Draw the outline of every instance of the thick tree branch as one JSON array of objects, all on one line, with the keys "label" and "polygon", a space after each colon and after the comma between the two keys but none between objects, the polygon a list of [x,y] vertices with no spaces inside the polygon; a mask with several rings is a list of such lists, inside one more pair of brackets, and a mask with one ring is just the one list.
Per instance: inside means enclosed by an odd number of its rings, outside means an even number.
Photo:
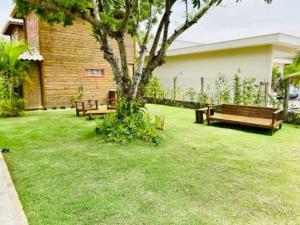
[{"label": "thick tree branch", "polygon": [[132,6],[132,1],[130,0],[125,0],[125,13],[124,17],[122,21],[122,23],[119,29],[119,34],[123,37],[126,30],[129,20],[131,14]]},{"label": "thick tree branch", "polygon": [[152,4],[150,3],[149,19],[148,19],[146,31],[146,35],[145,35],[143,40],[142,40],[139,29],[137,32],[139,47],[140,48],[138,61],[137,64],[137,70],[133,77],[133,97],[136,98],[138,90],[138,89],[141,79],[144,66],[146,53],[147,51],[147,42],[151,32],[152,28],[153,17],[153,13]]},{"label": "thick tree branch", "polygon": [[120,53],[121,64],[123,76],[122,75],[123,85],[124,83],[123,87],[125,92],[128,93],[129,89],[130,91],[131,84],[131,80],[129,76],[128,63],[127,58],[127,54],[126,47],[124,42],[124,38],[118,38],[117,41]]},{"label": "thick tree branch", "polygon": [[125,93],[124,90],[124,83],[122,77],[122,72],[119,66],[119,61],[117,57],[116,57],[112,47],[109,42],[108,37],[108,35],[102,30],[100,28],[94,27],[94,35],[100,44],[101,42],[101,46],[100,50],[102,50],[104,54],[104,59],[106,59],[108,61],[112,68],[114,76],[114,78],[118,87],[118,89],[121,95]]},{"label": "thick tree branch", "polygon": [[199,10],[191,20],[187,20],[184,24],[178,27],[170,37],[168,37],[169,27],[170,21],[171,9],[173,5],[172,4],[168,11],[168,7],[167,7],[158,29],[160,33],[164,30],[161,46],[158,52],[154,51],[157,47],[159,38],[155,41],[157,41],[152,48],[148,59],[148,63],[143,73],[142,79],[142,83],[140,88],[142,92],[145,85],[148,83],[152,73],[155,69],[166,62],[165,57],[166,59],[166,52],[169,47],[179,35],[180,35],[188,29],[193,25],[199,21],[199,19],[203,17],[209,9],[220,2],[220,0],[211,0],[206,2],[204,6]]},{"label": "thick tree branch", "polygon": [[149,53],[150,56],[156,55],[155,54],[161,38],[161,34],[163,30],[165,25],[165,21],[168,20],[169,20],[171,13],[172,6],[175,4],[176,0],[172,0],[170,3],[170,1],[166,1],[166,6],[165,11],[163,15],[159,25],[157,29],[155,37],[153,41],[151,49]]},{"label": "thick tree branch", "polygon": [[94,6],[93,7],[95,15],[95,17],[96,21],[100,23],[100,19],[99,8],[99,4],[97,0],[93,0],[94,2]]},{"label": "thick tree branch", "polygon": [[176,29],[175,30],[173,34],[171,35],[167,41],[168,45],[170,46],[174,41],[179,36],[188,29],[199,21],[207,12],[212,7],[220,2],[220,0],[211,0],[207,2],[206,3],[196,14],[195,14],[191,20],[188,20],[183,24]]}]

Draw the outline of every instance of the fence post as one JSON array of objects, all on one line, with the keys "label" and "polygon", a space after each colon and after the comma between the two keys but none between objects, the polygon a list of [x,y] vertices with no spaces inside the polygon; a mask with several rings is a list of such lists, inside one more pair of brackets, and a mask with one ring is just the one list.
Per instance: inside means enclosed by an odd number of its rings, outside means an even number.
[{"label": "fence post", "polygon": [[265,107],[267,107],[267,99],[269,92],[268,94],[269,82],[265,82],[264,98],[265,103]]},{"label": "fence post", "polygon": [[173,79],[173,101],[176,101],[176,97],[178,96],[176,96],[177,82],[177,77],[176,75]]},{"label": "fence post", "polygon": [[201,82],[200,80],[201,84],[201,91],[200,89],[202,95],[204,92],[204,77],[201,77]]}]

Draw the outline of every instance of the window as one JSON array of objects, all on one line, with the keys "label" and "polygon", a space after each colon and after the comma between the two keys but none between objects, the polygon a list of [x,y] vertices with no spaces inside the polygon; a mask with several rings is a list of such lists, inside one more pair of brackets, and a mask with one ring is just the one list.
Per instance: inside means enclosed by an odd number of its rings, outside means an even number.
[{"label": "window", "polygon": [[85,76],[94,77],[102,77],[104,75],[104,71],[103,69],[95,68],[85,68]]}]

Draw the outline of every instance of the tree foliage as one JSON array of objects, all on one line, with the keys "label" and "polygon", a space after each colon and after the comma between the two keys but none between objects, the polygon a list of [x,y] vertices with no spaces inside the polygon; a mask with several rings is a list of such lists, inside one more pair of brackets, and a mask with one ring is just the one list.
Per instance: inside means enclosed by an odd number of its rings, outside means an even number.
[{"label": "tree foliage", "polygon": [[[25,16],[32,12],[36,13],[41,19],[46,21],[51,24],[62,23],[65,25],[71,25],[77,16],[89,22],[93,28],[93,35],[99,43],[100,47],[104,54],[104,58],[109,62],[113,70],[115,80],[117,84],[120,95],[130,99],[138,99],[144,96],[145,87],[151,78],[153,70],[166,62],[166,51],[176,38],[195,24],[212,8],[218,6],[224,0],[124,0],[18,0],[14,0],[17,6],[18,15]],[[138,45],[137,68],[132,78],[129,75],[127,53],[126,51],[124,38],[127,33],[134,37]],[[174,30],[170,30],[171,16],[174,14],[173,9],[175,4],[181,4],[186,5],[185,10],[186,17],[185,21]],[[113,49],[111,44],[110,39],[116,40],[119,48],[119,53]],[[152,36],[152,44],[148,47],[149,40]],[[148,56],[147,62],[144,61],[147,54]],[[192,8],[192,12],[188,12],[189,8]],[[264,0],[265,2],[270,3],[270,0]],[[236,0],[237,3],[242,0]]]}]

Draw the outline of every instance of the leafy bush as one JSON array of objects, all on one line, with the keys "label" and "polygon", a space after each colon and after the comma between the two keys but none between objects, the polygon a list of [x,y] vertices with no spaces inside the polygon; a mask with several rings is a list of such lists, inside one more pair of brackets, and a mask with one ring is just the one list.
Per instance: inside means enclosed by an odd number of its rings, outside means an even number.
[{"label": "leafy bush", "polygon": [[216,80],[215,82],[216,90],[217,94],[216,92],[217,103],[219,104],[226,103],[230,103],[231,101],[231,95],[230,86],[224,75],[220,74]]},{"label": "leafy bush", "polygon": [[7,77],[1,77],[0,75],[0,100],[7,99],[9,98],[9,89],[8,82],[6,78]]},{"label": "leafy bush", "polygon": [[18,98],[13,98],[11,99],[0,99],[0,116],[7,117],[17,116],[21,114],[20,113],[24,108],[24,103],[22,99]]},{"label": "leafy bush", "polygon": [[268,105],[272,105],[270,106],[280,108],[282,103],[280,102],[282,101],[278,100],[271,95],[269,95],[268,98]]},{"label": "leafy bush", "polygon": [[236,75],[235,73],[234,80],[234,104],[237,104],[238,105],[242,103],[242,87],[241,78],[238,72]]},{"label": "leafy bush", "polygon": [[125,144],[134,139],[141,139],[147,142],[151,142],[157,145],[160,143],[160,137],[158,134],[157,129],[163,129],[164,122],[162,117],[157,117],[154,119],[136,102],[128,102],[122,99],[118,102],[118,108],[116,113],[106,115],[101,119],[96,120],[97,125],[96,129],[99,134],[103,135],[107,142],[114,142],[118,143]]},{"label": "leafy bush", "polygon": [[253,105],[256,97],[255,86],[255,78],[245,78],[243,81],[243,98],[242,98],[244,106],[245,105]]},{"label": "leafy bush", "polygon": [[82,100],[82,99],[84,95],[84,89],[83,84],[79,84],[81,85],[79,86],[77,91],[76,92],[71,98],[71,102],[72,104],[76,101]]},{"label": "leafy bush", "polygon": [[204,92],[202,94],[200,93],[198,97],[198,101],[201,107],[202,107],[209,103],[209,97],[208,93]]},{"label": "leafy bush", "polygon": [[165,96],[164,90],[162,88],[159,81],[159,78],[155,76],[153,76],[150,81],[146,87],[145,91],[145,95],[150,98],[157,99],[163,99]]},{"label": "leafy bush", "polygon": [[6,117],[17,116],[20,114],[20,110],[21,112],[24,108],[24,104],[23,100],[19,98],[17,93],[13,94],[15,95],[12,99],[10,96],[9,87],[9,83],[6,77],[2,76],[4,77],[0,77],[0,116]]},{"label": "leafy bush", "polygon": [[192,102],[194,102],[197,94],[195,90],[192,88],[188,88],[186,91],[185,95],[188,97],[189,97],[189,101]]},{"label": "leafy bush", "polygon": [[24,105],[23,101],[19,96],[19,89],[23,83],[30,80],[28,76],[28,72],[30,67],[28,62],[22,61],[19,58],[24,51],[29,50],[27,46],[22,42],[7,42],[4,40],[0,39],[0,116],[15,116],[19,115],[20,111],[24,109]]}]

